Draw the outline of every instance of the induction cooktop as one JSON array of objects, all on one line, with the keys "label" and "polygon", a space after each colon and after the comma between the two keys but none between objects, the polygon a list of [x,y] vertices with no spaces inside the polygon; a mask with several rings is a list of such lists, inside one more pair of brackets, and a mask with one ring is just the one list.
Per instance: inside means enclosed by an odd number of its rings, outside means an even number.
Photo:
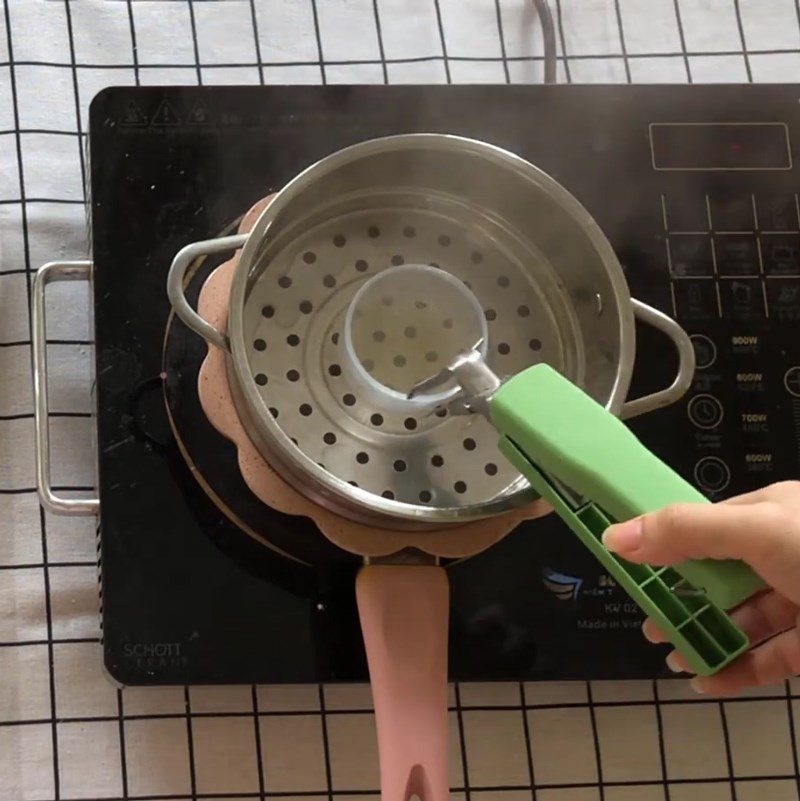
[{"label": "induction cooktop", "polygon": [[[800,86],[500,86],[111,88],[94,98],[90,116],[90,217],[92,237],[103,638],[107,671],[122,684],[366,681],[366,665],[355,605],[354,577],[360,561],[324,540],[310,520],[282,515],[260,504],[240,479],[234,447],[212,428],[199,407],[196,383],[205,345],[172,316],[165,289],[169,264],[182,245],[231,232],[248,208],[316,160],[340,148],[370,138],[413,131],[453,133],[484,140],[522,155],[558,180],[585,205],[613,244],[634,296],[674,316],[692,336],[698,361],[693,386],[682,402],[632,422],[643,442],[714,500],[797,475],[800,464],[800,214],[799,204]],[[452,594],[450,665],[455,680],[651,678],[664,674],[663,651],[643,641],[638,610],[559,520],[552,516],[525,524],[480,556],[449,565]],[[671,345],[652,330],[640,329],[632,396],[669,384],[677,366]],[[199,263],[187,291],[192,301],[216,262]]]}]

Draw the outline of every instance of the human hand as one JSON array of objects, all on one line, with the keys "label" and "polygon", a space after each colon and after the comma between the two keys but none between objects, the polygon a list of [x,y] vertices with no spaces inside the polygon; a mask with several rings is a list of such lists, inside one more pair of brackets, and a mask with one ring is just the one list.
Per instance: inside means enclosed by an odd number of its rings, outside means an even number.
[{"label": "human hand", "polygon": [[[687,559],[736,559],[746,563],[767,583],[768,589],[748,600],[731,613],[731,617],[750,639],[751,649],[715,676],[693,678],[691,684],[697,692],[718,695],[733,695],[749,687],[774,684],[800,673],[800,481],[773,484],[765,488],[715,504],[687,504],[673,506],[609,528],[602,539],[606,547],[630,562],[672,566]],[[645,637],[652,642],[663,643],[667,639],[649,618],[643,626]],[[672,651],[667,658],[667,663],[674,672],[690,672],[687,664],[678,652]]]}]

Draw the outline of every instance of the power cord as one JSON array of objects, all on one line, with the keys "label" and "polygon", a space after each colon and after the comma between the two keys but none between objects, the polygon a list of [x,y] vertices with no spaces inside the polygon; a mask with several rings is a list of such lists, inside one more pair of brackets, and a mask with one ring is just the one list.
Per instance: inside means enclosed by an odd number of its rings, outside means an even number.
[{"label": "power cord", "polygon": [[532,0],[535,6],[541,23],[544,49],[544,83],[556,83],[556,65],[557,63],[555,29],[552,14],[549,6],[546,0]]}]

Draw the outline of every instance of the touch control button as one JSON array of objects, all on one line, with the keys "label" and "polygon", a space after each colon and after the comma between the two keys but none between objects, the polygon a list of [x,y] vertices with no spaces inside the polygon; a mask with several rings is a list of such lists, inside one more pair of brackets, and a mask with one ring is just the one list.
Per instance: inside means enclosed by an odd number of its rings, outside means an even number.
[{"label": "touch control button", "polygon": [[708,214],[705,196],[696,192],[690,192],[677,194],[669,192],[664,199],[664,209],[666,216],[667,227],[670,232],[682,231],[687,232],[693,232],[707,231],[709,226]]},{"label": "touch control button", "polygon": [[721,422],[724,412],[721,403],[713,396],[706,394],[701,394],[692,398],[688,405],[688,412],[690,420],[697,426],[704,429],[710,429],[716,427]]},{"label": "touch control button", "polygon": [[800,318],[800,279],[774,278],[767,281],[767,295],[769,306],[770,316],[782,321],[797,322]]},{"label": "touch control button", "polygon": [[718,274],[725,276],[759,275],[759,260],[756,242],[752,236],[732,235],[718,235],[714,240],[714,247]]},{"label": "touch control button", "polygon": [[719,492],[725,489],[729,485],[731,477],[730,470],[725,462],[718,458],[709,456],[702,459],[695,465],[694,472],[695,482],[703,489],[710,492]]},{"label": "touch control button", "polygon": [[773,234],[771,235],[762,235],[760,243],[764,264],[764,270],[767,275],[797,275],[800,271],[800,234]]},{"label": "touch control button", "polygon": [[714,320],[719,317],[718,306],[718,300],[714,280],[684,279],[673,281],[673,288],[677,315],[681,320],[691,323]]},{"label": "touch control button", "polygon": [[759,226],[762,231],[796,231],[800,223],[795,197],[791,194],[764,197],[760,195],[757,199],[758,219]]},{"label": "touch control button", "polygon": [[690,338],[694,348],[697,369],[705,369],[713,365],[716,360],[717,354],[716,346],[712,340],[703,334],[692,334]]},{"label": "touch control button", "polygon": [[784,384],[786,389],[792,396],[800,398],[800,366],[793,366],[787,370],[784,376]]},{"label": "touch control button", "polygon": [[709,199],[713,228],[716,231],[739,232],[752,231],[754,227],[754,211],[751,196],[747,194],[713,196]]},{"label": "touch control button", "polygon": [[763,319],[765,315],[764,295],[761,280],[743,279],[741,280],[724,280],[720,282],[720,291],[722,300],[723,316],[738,321],[750,321]]},{"label": "touch control button", "polygon": [[671,272],[673,276],[679,277],[702,276],[712,276],[714,272],[711,242],[707,235],[676,234],[669,237],[668,242]]}]

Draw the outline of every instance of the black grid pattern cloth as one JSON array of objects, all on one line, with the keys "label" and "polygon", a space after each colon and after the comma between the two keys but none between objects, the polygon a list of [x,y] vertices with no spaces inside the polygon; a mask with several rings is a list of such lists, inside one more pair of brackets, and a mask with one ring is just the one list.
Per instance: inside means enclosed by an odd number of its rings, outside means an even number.
[{"label": "black grid pattern cloth", "polygon": [[[371,798],[378,794],[377,755],[369,690],[364,686],[206,687],[116,690],[101,673],[94,524],[83,519],[51,517],[40,508],[35,491],[29,307],[32,275],[39,265],[57,258],[87,257],[83,147],[89,102],[106,85],[198,84],[539,83],[544,75],[541,29],[531,0],[3,0],[0,16],[0,539],[0,801],[55,801],[59,799],[144,799]],[[457,685],[451,691],[451,787],[459,801],[800,801],[796,726],[800,721],[800,680],[727,702],[695,696],[682,682]],[[556,24],[559,82],[800,82],[800,0],[550,0]],[[91,347],[85,291],[62,283],[48,294],[54,483],[62,493],[86,491],[91,483],[89,364]]]}]

